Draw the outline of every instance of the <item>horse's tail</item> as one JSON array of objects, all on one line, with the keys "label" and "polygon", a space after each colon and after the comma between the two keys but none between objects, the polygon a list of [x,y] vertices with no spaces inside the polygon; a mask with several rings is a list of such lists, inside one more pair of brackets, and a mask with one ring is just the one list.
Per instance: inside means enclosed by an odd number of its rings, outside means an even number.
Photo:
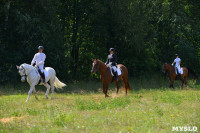
[{"label": "horse's tail", "polygon": [[130,91],[130,86],[127,80],[127,85],[128,89],[126,90]]},{"label": "horse's tail", "polygon": [[124,89],[128,91],[130,91],[130,86],[128,82],[128,79],[123,79],[125,89],[124,87]]},{"label": "horse's tail", "polygon": [[61,89],[67,85],[65,84],[60,81],[59,80],[56,76],[55,79],[54,84],[57,89],[60,88]]},{"label": "horse's tail", "polygon": [[195,73],[190,67],[186,67],[191,74],[197,79],[198,77]]}]

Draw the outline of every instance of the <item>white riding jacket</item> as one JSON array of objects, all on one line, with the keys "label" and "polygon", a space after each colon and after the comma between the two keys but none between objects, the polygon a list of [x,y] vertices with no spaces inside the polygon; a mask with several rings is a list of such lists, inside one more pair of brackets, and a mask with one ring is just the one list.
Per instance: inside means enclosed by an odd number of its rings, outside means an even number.
[{"label": "white riding jacket", "polygon": [[46,57],[47,56],[43,53],[39,53],[39,52],[35,54],[33,59],[31,63],[32,66],[35,62],[36,64],[40,69],[43,73],[43,71],[44,65]]},{"label": "white riding jacket", "polygon": [[180,63],[181,59],[179,58],[177,58],[174,60],[176,69],[178,69],[179,73],[181,73]]},{"label": "white riding jacket", "polygon": [[176,67],[180,66],[180,63],[181,59],[179,58],[177,58],[173,61],[176,63]]}]

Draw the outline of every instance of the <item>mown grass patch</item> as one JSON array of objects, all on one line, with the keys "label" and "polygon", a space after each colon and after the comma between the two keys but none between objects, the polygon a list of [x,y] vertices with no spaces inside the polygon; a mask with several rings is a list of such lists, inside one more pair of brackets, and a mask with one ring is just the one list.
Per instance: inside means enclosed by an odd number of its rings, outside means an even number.
[{"label": "mown grass patch", "polygon": [[109,98],[105,99],[103,98],[98,100],[98,101],[94,99],[96,98],[86,99],[88,100],[82,99],[80,98],[76,99],[76,103],[75,107],[76,106],[78,110],[96,110],[111,109],[119,107],[123,108],[127,105],[131,103],[130,97],[118,97],[116,98]]},{"label": "mown grass patch", "polygon": [[38,94],[39,102],[35,99],[34,95],[31,96],[30,101],[26,103],[27,94],[0,96],[0,119],[4,118],[13,120],[6,123],[0,122],[0,132],[4,133],[11,132],[39,132],[43,133],[48,132],[58,133],[63,132],[104,132],[113,133],[120,132],[124,133],[131,132],[153,132],[151,133],[160,132],[171,132],[173,126],[197,126],[200,131],[200,93],[198,89],[181,90],[181,89],[172,90],[164,88],[158,89],[143,89],[135,91],[131,91],[127,97],[121,90],[118,96],[114,95],[115,91],[110,93],[111,97],[105,98],[102,92],[94,93],[89,93],[85,92],[80,94],[78,93],[71,93],[55,94],[53,100],[48,99],[44,99],[44,94]]}]

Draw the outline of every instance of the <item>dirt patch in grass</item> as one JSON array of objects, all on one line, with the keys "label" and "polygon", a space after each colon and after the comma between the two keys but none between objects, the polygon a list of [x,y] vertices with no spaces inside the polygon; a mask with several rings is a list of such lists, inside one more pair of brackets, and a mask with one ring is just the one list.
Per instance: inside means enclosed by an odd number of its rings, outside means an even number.
[{"label": "dirt patch in grass", "polygon": [[9,123],[13,121],[14,120],[20,120],[28,116],[26,114],[25,116],[17,117],[13,117],[5,118],[1,118],[0,121],[2,123]]}]

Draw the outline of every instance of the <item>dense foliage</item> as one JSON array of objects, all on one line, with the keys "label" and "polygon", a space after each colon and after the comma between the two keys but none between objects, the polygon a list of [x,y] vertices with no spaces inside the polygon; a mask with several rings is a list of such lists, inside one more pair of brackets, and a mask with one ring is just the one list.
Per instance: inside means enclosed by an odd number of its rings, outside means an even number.
[{"label": "dense foliage", "polygon": [[115,47],[118,58],[118,62],[127,66],[129,70],[129,76],[138,76],[150,72],[159,72],[163,62],[172,62],[175,53],[179,54],[182,60],[182,65],[186,65],[192,67],[196,72],[200,72],[199,68],[200,58],[200,0],[108,0],[30,0],[26,1],[22,0],[1,0],[0,5],[0,70],[0,82],[4,83],[11,80],[14,81],[19,80],[19,78],[15,65],[19,65],[25,62],[30,63],[37,50],[37,45],[44,45],[47,57],[45,66],[50,66],[54,68],[61,79],[66,81],[90,77],[91,63],[91,58],[98,58],[105,61],[110,47]]}]

